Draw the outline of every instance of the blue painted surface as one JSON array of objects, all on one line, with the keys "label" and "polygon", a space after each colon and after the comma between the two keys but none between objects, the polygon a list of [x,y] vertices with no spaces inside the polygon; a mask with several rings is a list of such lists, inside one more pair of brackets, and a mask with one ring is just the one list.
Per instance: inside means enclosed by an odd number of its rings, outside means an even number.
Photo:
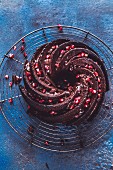
[{"label": "blue painted surface", "polygon": [[[76,26],[87,30],[91,32],[99,37],[104,41],[113,49],[113,0],[76,0],[66,0],[62,1],[58,0],[20,0],[5,0],[0,2],[0,50],[1,58],[12,45],[25,34],[36,29],[44,26],[60,24]],[[66,154],[56,153],[32,147],[19,138],[8,125],[1,114],[0,115],[0,170],[47,170],[45,163],[47,162],[51,170],[86,170],[84,169],[93,170],[109,170],[113,168],[113,130],[106,135],[106,139],[99,144],[95,144],[93,148],[87,148],[79,152]]]}]

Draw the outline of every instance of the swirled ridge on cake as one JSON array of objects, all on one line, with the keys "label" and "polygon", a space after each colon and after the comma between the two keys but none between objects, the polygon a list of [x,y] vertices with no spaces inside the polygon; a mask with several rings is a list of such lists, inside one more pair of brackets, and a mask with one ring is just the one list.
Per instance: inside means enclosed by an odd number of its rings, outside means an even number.
[{"label": "swirled ridge on cake", "polygon": [[97,53],[85,44],[72,41],[65,39],[59,39],[43,45],[36,50],[36,52],[30,61],[26,61],[24,65],[23,80],[24,78],[24,87],[20,85],[20,89],[23,96],[32,109],[36,111],[35,115],[41,120],[52,124],[55,123],[61,123],[70,124],[74,123],[78,124],[94,115],[98,110],[101,104],[104,97],[105,91],[109,90],[109,86],[108,79],[105,67],[102,61],[99,57]]}]

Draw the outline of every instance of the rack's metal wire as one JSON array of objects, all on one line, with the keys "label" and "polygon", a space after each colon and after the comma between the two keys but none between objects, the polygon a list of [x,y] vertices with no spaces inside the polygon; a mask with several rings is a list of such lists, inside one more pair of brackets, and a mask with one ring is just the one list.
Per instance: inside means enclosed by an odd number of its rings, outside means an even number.
[{"label": "rack's metal wire", "polygon": [[[38,29],[28,34],[23,37],[12,46],[5,55],[1,63],[1,110],[3,115],[5,119],[13,130],[19,135],[27,141],[32,144],[38,147],[49,150],[60,152],[67,152],[79,150],[85,147],[89,146],[93,144],[98,140],[102,138],[108,131],[112,129],[113,125],[113,53],[109,47],[101,40],[97,37],[89,32],[75,27],[69,26],[62,26],[64,30],[60,33],[57,26],[51,26],[39,29]],[[82,42],[86,44],[98,53],[98,54],[103,61],[105,65],[108,75],[110,86],[110,91],[106,92],[104,100],[101,108],[97,116],[90,122],[85,122],[79,126],[67,126],[59,124],[55,125],[51,125],[43,122],[32,116],[31,117],[27,114],[27,105],[22,96],[21,95],[18,85],[13,85],[13,87],[9,89],[9,81],[11,81],[12,75],[22,76],[23,72],[23,64],[26,60],[21,50],[21,46],[24,45],[26,52],[28,56],[27,59],[30,60],[37,48],[45,43],[46,43],[59,38],[68,38],[75,41]],[[13,99],[13,104],[9,104],[8,100],[11,96]],[[14,59],[9,59],[9,54],[14,53]],[[33,132],[28,132],[29,126],[33,126]],[[5,80],[4,77],[7,73],[9,76],[9,80]],[[21,39],[24,38],[25,42],[23,45]],[[14,46],[16,46],[16,50],[12,50]]]}]

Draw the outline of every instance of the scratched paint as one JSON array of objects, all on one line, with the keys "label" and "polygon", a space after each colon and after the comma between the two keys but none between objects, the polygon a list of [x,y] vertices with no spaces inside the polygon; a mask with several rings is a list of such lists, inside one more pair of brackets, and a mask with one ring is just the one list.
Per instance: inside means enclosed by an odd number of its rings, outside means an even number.
[{"label": "scratched paint", "polygon": [[[0,2],[0,60],[8,49],[19,39],[24,35],[29,32],[41,27],[51,25],[55,25],[59,23],[66,25],[76,26],[91,32],[99,37],[109,45],[113,49],[113,11],[113,0],[75,0],[62,0],[64,1],[56,0],[20,0],[5,0]],[[113,130],[108,133],[103,141],[94,145],[94,146],[83,150],[79,152],[66,154],[56,153],[42,150],[32,146],[32,147],[24,141],[19,138],[8,125],[3,118],[2,114],[0,114],[0,170],[47,170],[49,166],[49,170],[86,170],[84,169],[93,170],[108,170],[113,169]],[[47,162],[48,167],[46,165]]]}]

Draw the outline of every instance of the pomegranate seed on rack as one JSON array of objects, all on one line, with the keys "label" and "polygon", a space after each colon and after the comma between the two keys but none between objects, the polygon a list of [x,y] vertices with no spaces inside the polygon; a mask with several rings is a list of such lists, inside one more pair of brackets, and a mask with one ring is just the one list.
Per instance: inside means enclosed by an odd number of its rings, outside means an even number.
[{"label": "pomegranate seed on rack", "polygon": [[75,105],[73,103],[69,108],[70,110],[74,109]]},{"label": "pomegranate seed on rack", "polygon": [[30,77],[29,75],[28,80],[31,81],[32,79],[31,75]]},{"label": "pomegranate seed on rack", "polygon": [[50,144],[48,143],[50,142],[46,141],[43,143],[47,146]]},{"label": "pomegranate seed on rack", "polygon": [[7,75],[5,75],[5,79],[9,79],[9,76]]},{"label": "pomegranate seed on rack", "polygon": [[96,90],[93,89],[92,92],[92,94],[96,94]]},{"label": "pomegranate seed on rack", "polygon": [[55,49],[56,47],[57,46],[52,46],[52,49]]},{"label": "pomegranate seed on rack", "polygon": [[87,99],[86,100],[86,104],[87,104],[92,100],[89,98]]},{"label": "pomegranate seed on rack", "polygon": [[82,51],[81,56],[84,57],[85,55],[84,51],[83,53]]},{"label": "pomegranate seed on rack", "polygon": [[58,30],[61,31],[63,30],[63,28],[59,23],[58,25]]},{"label": "pomegranate seed on rack", "polygon": [[9,87],[12,87],[13,83],[11,82],[9,82]]},{"label": "pomegranate seed on rack", "polygon": [[88,57],[88,54],[85,53],[85,57]]},{"label": "pomegranate seed on rack", "polygon": [[93,69],[93,66],[91,65],[90,64],[89,69]]},{"label": "pomegranate seed on rack", "polygon": [[38,103],[44,103],[44,100],[42,99],[38,101],[40,102]]},{"label": "pomegranate seed on rack", "polygon": [[84,104],[84,107],[87,108],[88,106],[88,104]]},{"label": "pomegranate seed on rack", "polygon": [[100,84],[101,81],[99,77],[98,76],[98,81]]},{"label": "pomegranate seed on rack", "polygon": [[25,43],[25,39],[23,38],[21,39],[22,43]]},{"label": "pomegranate seed on rack", "polygon": [[76,47],[73,45],[71,45],[71,49],[74,49]]},{"label": "pomegranate seed on rack", "polygon": [[52,111],[51,110],[50,115],[56,115],[58,113],[54,111]]},{"label": "pomegranate seed on rack", "polygon": [[65,52],[65,50],[61,50],[61,54],[64,54]]},{"label": "pomegranate seed on rack", "polygon": [[52,103],[53,100],[51,99],[49,99],[49,103]]},{"label": "pomegranate seed on rack", "polygon": [[26,76],[31,76],[31,73],[27,71],[25,72]]},{"label": "pomegranate seed on rack", "polygon": [[62,99],[61,97],[59,100],[60,103],[64,101],[63,97]]},{"label": "pomegranate seed on rack", "polygon": [[9,56],[10,59],[13,59],[14,58],[14,54],[10,53]]},{"label": "pomegranate seed on rack", "polygon": [[36,70],[39,66],[38,62],[37,64],[36,62],[34,67]]},{"label": "pomegranate seed on rack", "polygon": [[86,63],[85,68],[89,68],[89,67]]},{"label": "pomegranate seed on rack", "polygon": [[45,69],[48,70],[49,69],[49,65],[45,65]]},{"label": "pomegranate seed on rack", "polygon": [[87,77],[86,80],[88,82],[90,82],[90,77]]},{"label": "pomegranate seed on rack", "polygon": [[35,88],[37,85],[38,84],[34,83],[31,85]]},{"label": "pomegranate seed on rack", "polygon": [[25,50],[25,47],[23,46],[21,46],[21,51]]},{"label": "pomegranate seed on rack", "polygon": [[94,72],[94,74],[97,78],[98,76],[98,72]]},{"label": "pomegranate seed on rack", "polygon": [[77,114],[76,113],[75,118],[78,118],[80,116]]},{"label": "pomegranate seed on rack", "polygon": [[100,93],[103,91],[100,89],[97,91]]},{"label": "pomegranate seed on rack", "polygon": [[60,46],[56,45],[56,49]]},{"label": "pomegranate seed on rack", "polygon": [[70,50],[70,46],[66,46],[66,50]]},{"label": "pomegranate seed on rack", "polygon": [[79,73],[78,75],[76,75],[77,80],[80,76]]},{"label": "pomegranate seed on rack", "polygon": [[27,53],[25,51],[24,53],[24,57],[26,58],[27,57]]},{"label": "pomegranate seed on rack", "polygon": [[101,94],[98,94],[98,98],[102,97],[101,96]]},{"label": "pomegranate seed on rack", "polygon": [[11,97],[8,101],[10,104],[13,103],[13,99]]},{"label": "pomegranate seed on rack", "polygon": [[13,50],[15,51],[16,50],[16,46],[13,46]]},{"label": "pomegranate seed on rack", "polygon": [[59,67],[59,63],[57,63],[54,65],[58,68]]},{"label": "pomegranate seed on rack", "polygon": [[89,92],[92,92],[93,90],[93,88],[89,88]]},{"label": "pomegranate seed on rack", "polygon": [[46,55],[46,59],[50,59],[51,55],[47,54],[49,55]]}]

